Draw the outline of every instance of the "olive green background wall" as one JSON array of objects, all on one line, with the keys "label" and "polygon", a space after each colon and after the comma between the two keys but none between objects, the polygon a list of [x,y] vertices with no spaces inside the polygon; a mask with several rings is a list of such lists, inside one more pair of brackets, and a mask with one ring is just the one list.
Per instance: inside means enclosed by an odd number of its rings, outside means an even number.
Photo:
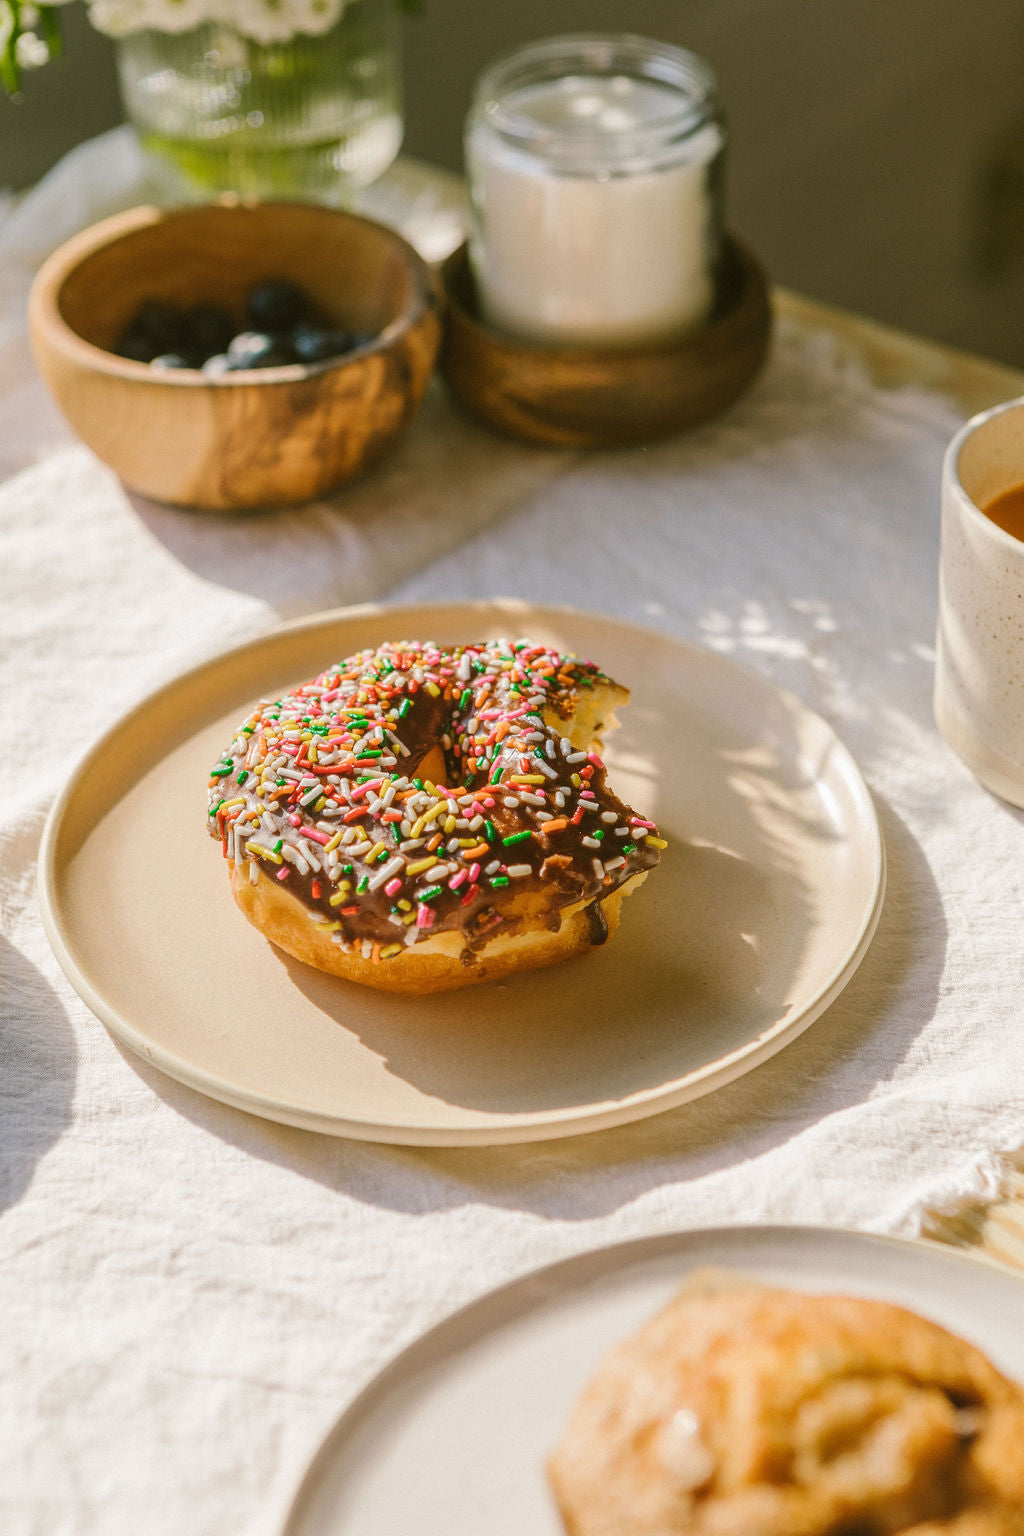
[{"label": "olive green background wall", "polygon": [[[488,59],[523,41],[569,29],[632,30],[683,44],[704,54],[718,70],[732,136],[728,194],[731,224],[760,251],[776,280],[798,290],[1024,366],[1024,4],[1017,0],[687,0],[425,0],[422,16],[404,23],[407,125],[405,151],[458,168],[461,125],[474,77]],[[22,104],[0,101],[0,186],[26,186],[74,143],[120,120],[111,43],[91,32],[80,4],[67,6],[66,59],[27,78]]]}]

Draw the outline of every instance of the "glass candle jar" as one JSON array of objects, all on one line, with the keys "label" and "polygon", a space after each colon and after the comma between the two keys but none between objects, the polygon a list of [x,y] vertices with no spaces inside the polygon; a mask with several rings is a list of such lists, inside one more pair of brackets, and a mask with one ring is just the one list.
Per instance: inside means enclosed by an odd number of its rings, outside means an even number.
[{"label": "glass candle jar", "polygon": [[480,78],[466,125],[466,158],[473,213],[469,254],[484,317],[495,327],[528,341],[574,346],[645,346],[676,338],[699,326],[712,310],[722,230],[722,167],[726,138],[714,74],[703,59],[671,45],[628,35],[579,34],[534,43],[493,64]]}]

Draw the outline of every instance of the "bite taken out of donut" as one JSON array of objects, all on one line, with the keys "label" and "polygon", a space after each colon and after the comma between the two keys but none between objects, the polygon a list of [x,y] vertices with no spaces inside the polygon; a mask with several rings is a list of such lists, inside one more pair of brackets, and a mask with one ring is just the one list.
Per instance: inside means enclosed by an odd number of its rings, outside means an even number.
[{"label": "bite taken out of donut", "polygon": [[222,849],[236,902],[251,922],[281,949],[322,970],[372,987],[417,994],[454,989],[561,961],[605,942],[616,930],[622,897],[643,882],[665,845],[654,823],[619,800],[607,785],[600,742],[629,693],[592,664],[525,639],[450,646],[400,640],[344,658],[276,700],[263,700],[241,726],[209,778],[208,825]]}]

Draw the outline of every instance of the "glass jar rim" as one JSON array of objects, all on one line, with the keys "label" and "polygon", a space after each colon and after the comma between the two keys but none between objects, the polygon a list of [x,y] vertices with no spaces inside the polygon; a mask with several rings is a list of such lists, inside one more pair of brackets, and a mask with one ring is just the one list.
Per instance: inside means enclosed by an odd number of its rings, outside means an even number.
[{"label": "glass jar rim", "polygon": [[556,128],[508,105],[507,95],[522,88],[573,75],[604,77],[619,75],[648,80],[676,89],[680,101],[677,109],[615,136],[623,157],[631,155],[646,146],[661,145],[690,136],[719,116],[718,82],[712,67],[700,56],[678,46],[630,33],[581,32],[550,37],[524,46],[497,59],[480,74],[474,94],[474,108],[501,136],[524,147],[553,150],[560,146],[577,151],[611,147],[609,134],[592,130],[584,120]]}]

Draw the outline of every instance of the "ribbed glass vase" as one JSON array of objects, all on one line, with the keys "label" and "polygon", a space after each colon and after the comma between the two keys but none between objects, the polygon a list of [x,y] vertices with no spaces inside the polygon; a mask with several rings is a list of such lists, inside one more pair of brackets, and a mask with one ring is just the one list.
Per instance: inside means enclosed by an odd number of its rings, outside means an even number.
[{"label": "ribbed glass vase", "polygon": [[297,34],[286,41],[258,42],[225,25],[211,22],[178,34],[149,29],[130,33],[118,40],[119,73],[126,110],[145,148],[170,177],[176,194],[202,198],[221,193],[345,203],[354,189],[375,180],[396,157],[402,138],[400,60],[394,0],[347,0],[337,21],[320,35]]}]

